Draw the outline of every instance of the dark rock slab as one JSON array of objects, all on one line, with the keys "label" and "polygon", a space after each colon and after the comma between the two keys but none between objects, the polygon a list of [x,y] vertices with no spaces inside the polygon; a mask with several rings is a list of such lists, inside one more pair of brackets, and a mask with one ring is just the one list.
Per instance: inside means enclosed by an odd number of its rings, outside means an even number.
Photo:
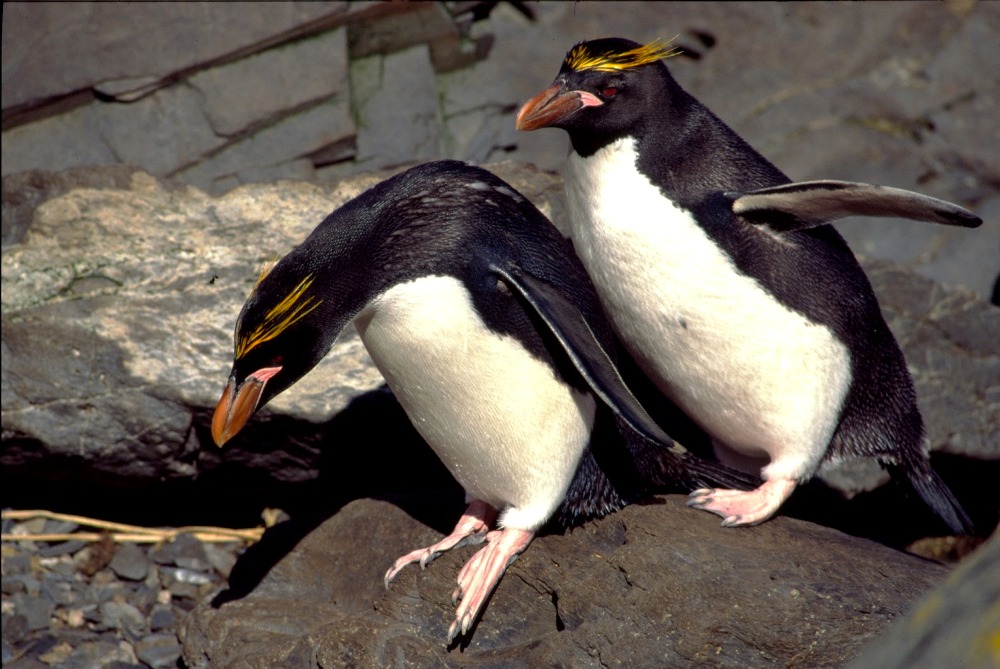
[{"label": "dark rock slab", "polygon": [[[539,537],[508,571],[478,625],[461,645],[447,649],[444,637],[454,611],[449,600],[457,571],[474,549],[463,549],[439,558],[425,571],[407,569],[386,592],[381,584],[384,571],[397,555],[440,536],[414,517],[444,526],[460,512],[459,500],[410,499],[397,504],[372,500],[356,501],[310,531],[288,551],[254,566],[271,543],[288,542],[271,535],[244,555],[233,574],[229,593],[195,609],[181,630],[185,661],[190,668],[351,666],[356,667],[709,667],[840,666],[909,609],[913,602],[947,574],[944,566],[803,521],[779,517],[755,529],[721,529],[716,520],[686,508],[682,496],[662,496],[563,534]],[[267,575],[243,582],[242,573]]]}]

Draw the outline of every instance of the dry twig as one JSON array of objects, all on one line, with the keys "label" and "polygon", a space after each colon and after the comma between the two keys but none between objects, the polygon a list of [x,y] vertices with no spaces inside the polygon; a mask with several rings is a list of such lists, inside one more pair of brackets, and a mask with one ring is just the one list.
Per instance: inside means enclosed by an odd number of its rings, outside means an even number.
[{"label": "dry twig", "polygon": [[252,543],[258,541],[263,534],[264,528],[235,529],[204,526],[191,526],[176,528],[150,528],[106,521],[75,515],[57,513],[44,510],[4,510],[1,518],[21,521],[40,518],[71,522],[104,531],[92,532],[19,534],[0,534],[0,541],[45,541],[49,542],[75,540],[93,542],[109,537],[116,542],[155,543],[173,540],[183,534],[189,534],[203,542],[220,542],[243,541]]}]

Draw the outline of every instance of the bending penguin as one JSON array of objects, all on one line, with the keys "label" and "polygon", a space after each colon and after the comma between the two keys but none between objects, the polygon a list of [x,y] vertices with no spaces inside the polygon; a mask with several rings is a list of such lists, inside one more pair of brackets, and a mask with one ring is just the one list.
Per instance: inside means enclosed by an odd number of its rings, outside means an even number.
[{"label": "bending penguin", "polygon": [[487,171],[454,161],[423,164],[382,182],[334,211],[301,243],[260,279],[237,319],[233,369],[213,417],[212,436],[220,446],[232,438],[258,409],[309,371],[326,355],[347,323],[353,321],[367,350],[413,424],[467,492],[468,507],[448,537],[398,558],[385,575],[386,586],[401,569],[414,562],[424,566],[442,552],[465,544],[487,542],[460,571],[453,601],[460,601],[447,638],[467,633],[509,564],[527,547],[538,529],[551,519],[565,527],[606,514],[659,484],[752,486],[747,476],[687,453],[657,427],[625,387],[608,352],[615,344],[593,288],[567,240],[520,193]]},{"label": "bending penguin", "polygon": [[852,215],[903,217],[966,227],[977,227],[982,221],[961,207],[904,190],[838,181],[793,182],[674,81],[662,59],[675,54],[661,41],[646,45],[610,37],[578,44],[569,51],[553,84],[522,106],[515,123],[521,131],[553,126],[568,131],[572,147],[564,175],[572,240],[624,345],[651,380],[710,435],[720,461],[760,473],[765,483],[751,492],[705,488],[692,493],[691,505],[721,515],[725,526],[752,525],[770,518],[800,482],[808,481],[825,461],[869,456],[904,474],[919,495],[955,533],[972,532],[972,522],[930,465],[914,387],[901,352],[883,318],[869,282],[841,236],[827,222]]}]

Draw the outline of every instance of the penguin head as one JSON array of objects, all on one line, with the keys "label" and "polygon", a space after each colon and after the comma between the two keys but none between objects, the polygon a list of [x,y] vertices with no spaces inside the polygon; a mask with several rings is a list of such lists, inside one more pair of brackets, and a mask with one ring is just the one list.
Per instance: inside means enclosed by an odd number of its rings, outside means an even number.
[{"label": "penguin head", "polygon": [[256,411],[311,370],[328,352],[348,319],[349,309],[345,309],[344,295],[337,295],[336,285],[341,283],[324,271],[311,271],[297,261],[300,254],[294,251],[260,277],[238,317],[234,337],[235,356],[229,379],[215,410],[212,422],[212,437],[220,447],[238,433]]},{"label": "penguin head", "polygon": [[553,84],[523,105],[516,118],[515,127],[519,130],[531,130],[547,127],[557,127],[569,131],[572,136],[584,131],[592,138],[608,141],[637,132],[637,126],[655,110],[655,105],[662,105],[665,93],[669,96],[671,88],[678,88],[661,60],[680,53],[664,42],[657,41],[644,45],[623,38],[606,38],[578,43],[567,54]]},{"label": "penguin head", "polygon": [[385,182],[353,199],[326,217],[305,240],[274,265],[263,270],[235,322],[233,366],[227,383],[213,415],[212,436],[220,447],[240,431],[256,411],[307,373],[325,357],[346,325],[373,299],[390,285],[399,272],[389,266],[389,259],[396,258],[396,266],[407,264],[406,257],[394,248],[403,244],[390,242],[392,228],[386,224],[401,218],[384,215],[386,210],[399,203],[398,194],[386,191]]}]

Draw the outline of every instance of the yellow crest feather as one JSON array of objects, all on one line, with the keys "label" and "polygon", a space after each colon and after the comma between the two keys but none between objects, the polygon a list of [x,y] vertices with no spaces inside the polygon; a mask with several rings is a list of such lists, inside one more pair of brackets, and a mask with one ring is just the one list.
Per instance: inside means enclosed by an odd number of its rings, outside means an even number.
[{"label": "yellow crest feather", "polygon": [[[314,280],[314,276],[310,274],[303,279],[287,296],[265,314],[263,321],[248,333],[242,334],[237,338],[236,347],[236,357],[241,358],[257,346],[278,336],[289,327],[304,317],[319,306],[322,301],[312,296],[304,296]],[[263,280],[266,273],[257,281]]]},{"label": "yellow crest feather", "polygon": [[277,256],[273,256],[272,258],[264,262],[262,265],[260,273],[255,283],[254,288],[259,285],[270,272],[278,262]]},{"label": "yellow crest feather", "polygon": [[669,46],[672,40],[659,40],[623,52],[598,54],[592,53],[585,43],[578,44],[571,49],[567,55],[564,62],[571,69],[577,71],[591,70],[609,72],[614,72],[636,67],[654,62],[680,54],[682,49]]}]

